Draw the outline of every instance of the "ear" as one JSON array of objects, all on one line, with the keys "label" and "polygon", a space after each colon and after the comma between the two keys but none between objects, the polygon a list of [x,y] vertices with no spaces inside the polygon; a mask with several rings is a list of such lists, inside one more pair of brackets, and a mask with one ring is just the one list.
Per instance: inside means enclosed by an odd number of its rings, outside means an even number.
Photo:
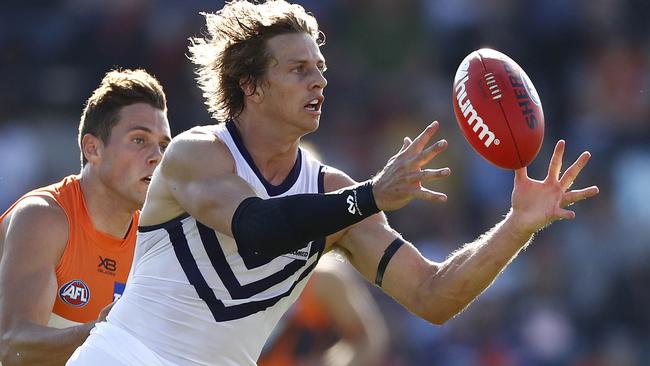
[{"label": "ear", "polygon": [[244,98],[252,101],[258,104],[262,99],[263,93],[260,87],[256,87],[249,78],[241,78],[239,84],[244,94]]},{"label": "ear", "polygon": [[81,151],[83,152],[85,159],[89,162],[97,163],[101,158],[102,153],[104,145],[101,139],[87,132],[82,138],[81,143]]}]

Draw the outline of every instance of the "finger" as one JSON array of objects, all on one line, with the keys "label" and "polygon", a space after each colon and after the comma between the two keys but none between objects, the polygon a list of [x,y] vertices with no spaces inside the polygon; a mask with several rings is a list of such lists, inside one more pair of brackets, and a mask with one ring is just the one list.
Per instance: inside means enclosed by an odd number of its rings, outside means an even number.
[{"label": "finger", "polygon": [[579,190],[573,190],[569,192],[564,193],[560,206],[565,207],[569,206],[579,201],[593,197],[599,193],[599,188],[596,186],[593,186]]},{"label": "finger", "polygon": [[421,132],[413,141],[407,149],[407,151],[415,152],[417,153],[421,152],[428,143],[431,138],[437,131],[439,127],[439,123],[436,121],[434,121]]},{"label": "finger", "polygon": [[435,169],[427,169],[407,175],[404,179],[405,182],[410,183],[414,183],[424,181],[429,181],[446,177],[451,174],[451,169],[447,168]]},{"label": "finger", "polygon": [[527,171],[527,167],[525,166],[521,168],[515,170],[515,179],[516,181],[520,181],[528,179]]},{"label": "finger", "polygon": [[558,209],[554,214],[554,216],[558,219],[565,219],[570,220],[575,218],[575,212],[573,211],[560,208],[558,208]]},{"label": "finger", "polygon": [[424,150],[416,160],[419,166],[425,165],[430,161],[436,156],[443,151],[448,147],[448,142],[443,139],[430,146]]},{"label": "finger", "polygon": [[559,140],[556,145],[549,165],[547,178],[550,178],[556,181],[558,180],[562,164],[562,160],[565,148],[565,140]]},{"label": "finger", "polygon": [[566,190],[571,186],[576,178],[579,174],[581,170],[585,167],[591,155],[589,152],[583,152],[580,156],[564,173],[560,179],[561,186]]},{"label": "finger", "polygon": [[425,200],[433,202],[447,202],[447,195],[443,193],[437,192],[422,187],[418,190],[414,191],[412,195],[414,199],[418,199]]},{"label": "finger", "polygon": [[403,142],[403,144],[401,148],[398,153],[400,153],[404,151],[412,142],[410,138],[408,137],[404,137]]}]

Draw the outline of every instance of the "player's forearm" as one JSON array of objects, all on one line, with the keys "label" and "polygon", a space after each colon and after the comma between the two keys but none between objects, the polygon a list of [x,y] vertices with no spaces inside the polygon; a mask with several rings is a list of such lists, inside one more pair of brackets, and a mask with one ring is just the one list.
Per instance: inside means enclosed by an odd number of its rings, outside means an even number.
[{"label": "player's forearm", "polygon": [[232,220],[232,232],[240,252],[250,252],[263,256],[274,257],[285,254],[304,247],[309,241],[335,233],[379,212],[373,196],[371,183],[366,182],[335,193],[321,194],[299,194],[275,198],[263,199],[256,197],[246,198],[238,207],[234,213]]},{"label": "player's forearm", "polygon": [[508,213],[505,219],[475,241],[465,245],[454,253],[440,265],[436,273],[425,282],[426,290],[421,292],[425,297],[421,302],[426,305],[425,318],[436,324],[442,324],[460,312],[488,287],[508,264],[531,239],[531,235],[520,233],[513,220],[512,213]]},{"label": "player's forearm", "polygon": [[94,325],[94,321],[77,326],[61,329],[47,327],[29,323],[23,324],[3,334],[1,353],[2,358],[1,362],[3,366],[24,365],[64,365],[76,348],[82,344],[88,336],[90,331]]}]

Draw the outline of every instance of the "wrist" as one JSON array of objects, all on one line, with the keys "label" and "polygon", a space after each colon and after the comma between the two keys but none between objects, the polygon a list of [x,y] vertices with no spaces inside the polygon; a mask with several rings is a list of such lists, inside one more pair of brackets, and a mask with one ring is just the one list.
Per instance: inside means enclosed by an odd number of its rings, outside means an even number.
[{"label": "wrist", "polygon": [[529,241],[532,237],[536,231],[527,227],[521,219],[520,215],[512,209],[510,209],[505,218],[504,224],[504,228],[509,235],[518,242],[525,243]]},{"label": "wrist", "polygon": [[360,184],[354,191],[356,195],[356,203],[361,214],[362,213],[373,214],[381,211],[376,203],[373,188],[373,180],[369,180],[365,182]]}]

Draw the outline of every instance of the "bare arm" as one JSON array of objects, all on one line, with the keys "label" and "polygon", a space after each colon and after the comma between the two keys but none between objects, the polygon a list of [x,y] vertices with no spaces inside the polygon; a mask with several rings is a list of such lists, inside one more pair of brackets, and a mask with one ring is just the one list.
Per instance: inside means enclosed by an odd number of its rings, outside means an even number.
[{"label": "bare arm", "polygon": [[[597,187],[566,192],[589,158],[589,154],[585,153],[559,178],[564,143],[560,141],[552,158],[547,178],[543,181],[536,181],[527,177],[525,168],[516,172],[512,201],[512,208],[505,219],[475,241],[465,245],[441,263],[432,262],[422,256],[413,245],[408,243],[400,248],[390,261],[385,272],[382,289],[411,311],[434,324],[441,324],[460,312],[484,290],[531,239],[533,234],[545,226],[559,219],[571,219],[576,214],[562,208],[599,193]],[[345,230],[336,244],[347,252],[352,264],[370,281],[374,281],[378,265],[385,248],[399,235],[391,229],[383,215],[376,215]],[[352,184],[350,179],[339,174],[325,179],[333,187]],[[423,146],[414,152],[416,161],[428,160],[422,157]],[[413,190],[420,190],[417,184],[409,188]]]},{"label": "bare arm", "polygon": [[[401,247],[389,262],[383,278],[382,289],[405,307],[420,317],[434,324],[442,324],[461,311],[488,286],[514,257],[531,237],[514,237],[511,231],[510,214],[506,219],[475,241],[465,245],[450,255],[444,262],[438,263],[425,259],[412,244],[407,243]],[[337,243],[347,249],[352,263],[369,281],[373,282],[377,272],[377,268],[384,249],[399,235],[387,229],[388,225],[383,216],[380,220],[353,228]]]},{"label": "bare arm", "polygon": [[[140,220],[141,225],[157,224],[187,212],[201,222],[220,232],[236,238],[241,245],[247,241],[248,246],[258,245],[263,235],[266,245],[281,248],[277,250],[268,250],[267,255],[275,255],[282,250],[292,251],[303,246],[305,242],[330,234],[363,218],[362,212],[376,210],[368,185],[364,185],[357,202],[365,209],[349,211],[348,200],[358,196],[356,192],[340,192],[328,195],[308,194],[275,198],[264,200],[248,200],[237,219],[246,218],[246,225],[240,224],[243,220],[232,220],[244,199],[257,196],[248,183],[235,174],[235,163],[226,145],[210,132],[196,128],[174,138],[153,178]],[[407,166],[400,159],[400,163],[391,162],[373,182],[372,191],[380,199],[375,201],[385,209],[396,209],[409,202],[401,191],[404,185],[434,179],[447,174],[449,169],[431,170],[421,170],[414,164]],[[406,144],[402,150],[405,154],[414,148],[408,145],[418,146],[435,132],[438,124],[432,124],[411,144]],[[434,201],[444,199],[445,195],[422,188],[411,195]],[[446,147],[443,141],[427,149],[423,155],[432,156]],[[327,216],[331,220],[304,220],[305,216],[297,213],[307,213],[319,218]],[[239,238],[232,231],[234,227],[241,229]],[[265,248],[255,247],[254,252],[262,252]]]},{"label": "bare arm", "polygon": [[231,225],[233,215],[239,204],[246,198],[256,195],[248,183],[235,174],[234,161],[226,145],[210,132],[197,129],[193,129],[175,137],[169,146],[160,165],[154,175],[148,195],[140,220],[140,225],[150,225],[166,221],[184,212],[188,213],[201,222],[223,233],[232,236]]},{"label": "bare arm", "polygon": [[310,281],[315,295],[332,320],[337,333],[341,335],[341,340],[331,347],[324,355],[325,364],[341,366],[346,365],[374,365],[378,363],[386,346],[387,338],[386,326],[378,308],[371,295],[347,263],[341,262],[330,255],[326,255],[319,263]]},{"label": "bare arm", "polygon": [[5,220],[10,220],[3,234],[4,251],[0,265],[0,360],[4,366],[19,365],[63,365],[78,346],[85,340],[93,326],[94,322],[63,329],[46,327],[57,292],[57,284],[55,270],[65,247],[68,236],[68,224],[66,216],[57,204],[46,198],[35,197],[23,200]]}]

